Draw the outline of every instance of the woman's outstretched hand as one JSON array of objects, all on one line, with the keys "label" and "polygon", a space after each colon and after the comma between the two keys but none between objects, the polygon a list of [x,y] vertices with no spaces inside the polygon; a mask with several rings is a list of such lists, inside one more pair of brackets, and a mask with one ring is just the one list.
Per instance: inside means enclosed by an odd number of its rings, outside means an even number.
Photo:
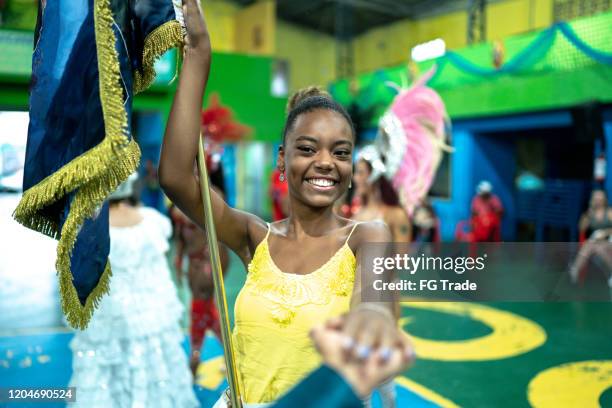
[{"label": "woman's outstretched hand", "polygon": [[209,53],[211,47],[209,34],[200,4],[198,0],[183,0],[182,10],[187,33],[185,40],[185,54],[188,54],[192,52],[203,53]]},{"label": "woman's outstretched hand", "polygon": [[[367,354],[355,355],[353,349],[357,346],[355,340],[347,335],[347,325],[356,312],[352,311],[347,315],[334,319],[329,320],[326,324],[315,328],[311,332],[311,336],[316,347],[326,364],[342,375],[360,397],[364,398],[372,392],[375,387],[405,370],[414,360],[414,351],[410,342],[405,334],[395,325],[387,333],[394,340],[385,346],[378,342],[379,347],[372,348]],[[367,317],[371,320],[381,323],[387,318],[375,314]]]},{"label": "woman's outstretched hand", "polygon": [[388,305],[389,304],[365,302],[358,305],[352,309],[346,316],[346,320],[343,329],[344,334],[347,338],[346,351],[351,358],[360,359],[364,359],[377,350],[382,351],[384,355],[391,349],[403,344],[406,341],[404,333],[398,330],[396,320]]}]

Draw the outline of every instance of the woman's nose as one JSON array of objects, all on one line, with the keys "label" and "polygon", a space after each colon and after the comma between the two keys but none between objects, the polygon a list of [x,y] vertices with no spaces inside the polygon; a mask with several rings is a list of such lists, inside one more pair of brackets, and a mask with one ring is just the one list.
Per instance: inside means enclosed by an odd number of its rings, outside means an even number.
[{"label": "woman's nose", "polygon": [[332,159],[331,155],[327,152],[323,151],[321,151],[315,163],[318,168],[325,169],[331,169],[333,165],[332,164]]}]

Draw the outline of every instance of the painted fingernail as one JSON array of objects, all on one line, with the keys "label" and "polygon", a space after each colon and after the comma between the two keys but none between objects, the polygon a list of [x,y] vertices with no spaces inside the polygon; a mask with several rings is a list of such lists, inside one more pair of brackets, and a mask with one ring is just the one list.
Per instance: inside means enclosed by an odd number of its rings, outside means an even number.
[{"label": "painted fingernail", "polygon": [[363,345],[358,345],[356,349],[356,353],[359,359],[365,359],[369,356],[370,352],[370,347]]},{"label": "painted fingernail", "polygon": [[346,350],[352,349],[355,343],[355,342],[351,337],[345,336],[342,341],[342,347]]},{"label": "painted fingernail", "polygon": [[390,359],[392,352],[390,348],[388,347],[382,347],[380,351],[380,356],[383,361],[387,361]]}]

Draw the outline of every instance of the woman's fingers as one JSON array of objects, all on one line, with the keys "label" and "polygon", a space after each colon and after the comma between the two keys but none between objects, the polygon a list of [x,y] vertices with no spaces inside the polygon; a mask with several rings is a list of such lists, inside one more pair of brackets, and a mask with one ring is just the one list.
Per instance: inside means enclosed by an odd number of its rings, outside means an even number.
[{"label": "woman's fingers", "polygon": [[365,308],[360,310],[356,310],[348,314],[343,331],[346,337],[354,340],[354,343],[347,352],[347,358],[362,359],[366,358],[374,352],[382,350],[381,357],[383,362],[390,357],[390,350],[394,347],[398,330],[394,319],[388,318],[375,311]]},{"label": "woman's fingers", "polygon": [[380,338],[380,342],[379,347],[377,351],[377,355],[379,364],[386,364],[390,360],[396,340],[397,333],[396,332],[400,330],[396,327],[386,327],[384,335]]},{"label": "woman's fingers", "polygon": [[340,316],[333,318],[328,319],[325,324],[325,327],[329,329],[340,330],[343,328],[345,320],[345,315],[341,316]]},{"label": "woman's fingers", "polygon": [[408,334],[404,332],[400,329],[398,329],[398,333],[395,337],[395,348],[402,351],[402,358],[406,361],[408,365],[412,365],[416,358],[416,353],[412,342]]},{"label": "woman's fingers", "polygon": [[187,48],[196,48],[200,46],[208,47],[208,33],[205,21],[198,1],[194,0],[183,0],[182,10],[183,12],[183,17],[187,34],[185,41]]},{"label": "woman's fingers", "polygon": [[367,358],[383,344],[383,339],[386,335],[390,335],[395,329],[391,324],[384,319],[377,318],[376,314],[368,311],[357,311],[351,313],[348,317],[343,331],[345,336],[354,340],[354,343],[350,349],[347,349],[347,358],[362,360]]}]

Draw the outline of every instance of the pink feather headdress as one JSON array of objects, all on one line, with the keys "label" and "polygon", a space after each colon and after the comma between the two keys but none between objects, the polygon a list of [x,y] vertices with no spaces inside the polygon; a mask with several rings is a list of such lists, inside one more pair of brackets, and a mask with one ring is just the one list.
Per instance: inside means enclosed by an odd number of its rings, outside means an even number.
[{"label": "pink feather headdress", "polygon": [[401,89],[389,108],[379,121],[379,132],[375,144],[385,161],[384,176],[391,181],[397,192],[403,206],[410,215],[415,207],[427,194],[433,182],[444,151],[451,152],[452,148],[446,144],[447,138],[447,131],[450,127],[450,123],[443,100],[434,90],[426,86],[426,82],[431,78],[435,71],[435,67],[420,78],[409,89]]}]

